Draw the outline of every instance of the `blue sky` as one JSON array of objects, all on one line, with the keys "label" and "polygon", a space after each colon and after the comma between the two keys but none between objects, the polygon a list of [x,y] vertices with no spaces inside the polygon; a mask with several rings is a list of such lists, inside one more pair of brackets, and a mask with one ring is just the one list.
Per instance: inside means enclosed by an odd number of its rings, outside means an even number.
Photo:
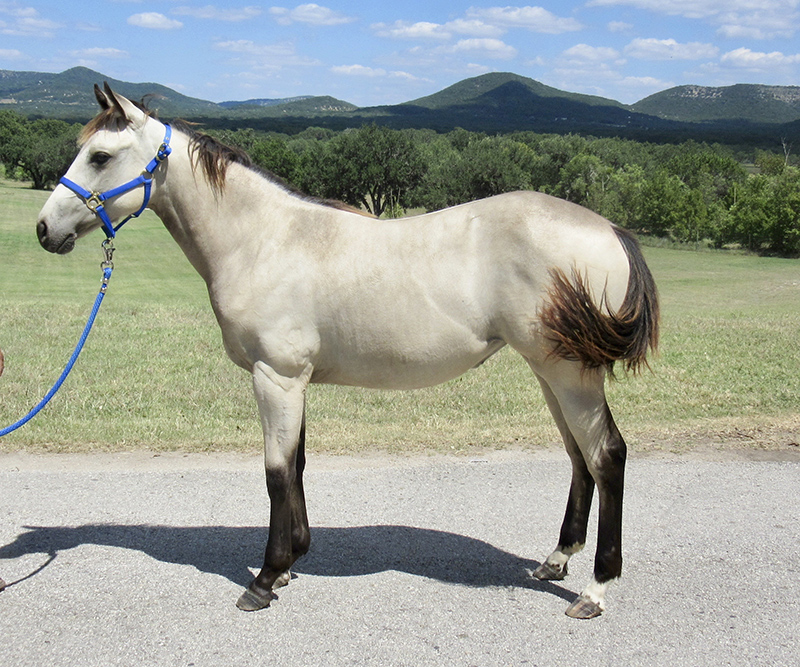
[{"label": "blue sky", "polygon": [[737,83],[800,84],[800,0],[543,0],[530,5],[477,2],[407,0],[390,4],[357,0],[322,0],[318,3],[209,0],[0,0],[0,69],[57,72],[82,64],[119,80],[160,83],[192,96],[215,101],[328,94],[361,106],[397,103],[430,94],[465,78],[492,71],[511,71],[567,91],[600,95],[628,103],[678,84],[721,86]]}]

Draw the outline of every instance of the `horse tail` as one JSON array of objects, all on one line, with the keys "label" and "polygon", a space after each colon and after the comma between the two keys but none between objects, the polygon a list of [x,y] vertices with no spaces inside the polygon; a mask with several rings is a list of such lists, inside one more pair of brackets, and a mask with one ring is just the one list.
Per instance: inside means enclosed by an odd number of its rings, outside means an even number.
[{"label": "horse tail", "polygon": [[605,367],[613,375],[614,362],[623,361],[625,370],[635,373],[647,364],[647,350],[656,351],[659,335],[659,305],[656,284],[642,254],[638,241],[631,232],[614,226],[614,230],[627,256],[630,270],[626,296],[617,312],[611,312],[605,292],[598,306],[594,302],[585,276],[573,269],[571,280],[561,269],[551,269],[552,285],[548,293],[549,299],[541,314],[546,336],[554,345],[551,356],[582,363],[587,370]]}]

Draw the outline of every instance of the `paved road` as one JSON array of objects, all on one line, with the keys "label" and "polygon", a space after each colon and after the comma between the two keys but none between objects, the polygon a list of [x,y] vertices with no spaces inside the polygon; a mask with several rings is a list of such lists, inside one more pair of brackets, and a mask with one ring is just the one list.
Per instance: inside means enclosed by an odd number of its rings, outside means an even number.
[{"label": "paved road", "polygon": [[590,622],[567,619],[563,609],[591,575],[591,552],[576,556],[564,585],[531,581],[530,573],[555,544],[570,472],[564,456],[549,453],[494,456],[487,460],[437,459],[407,461],[311,459],[306,481],[314,545],[296,569],[297,576],[270,609],[250,615],[237,610],[233,604],[262,558],[267,495],[257,458],[104,456],[98,457],[0,457],[0,574],[10,585],[0,596],[0,662],[4,667],[41,666],[414,665],[636,665],[796,665],[800,660],[800,460],[776,461],[631,458],[629,468],[625,526],[626,565],[623,579],[610,593],[607,613]]}]

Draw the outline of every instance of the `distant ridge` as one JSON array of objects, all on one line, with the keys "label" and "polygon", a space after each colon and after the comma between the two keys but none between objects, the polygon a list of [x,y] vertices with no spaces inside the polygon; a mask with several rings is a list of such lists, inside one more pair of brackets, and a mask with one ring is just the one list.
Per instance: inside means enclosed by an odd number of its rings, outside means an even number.
[{"label": "distant ridge", "polygon": [[135,101],[148,97],[148,105],[165,118],[181,117],[212,127],[247,127],[293,134],[313,125],[339,130],[372,122],[397,128],[422,128],[445,132],[456,128],[493,133],[525,131],[627,136],[646,140],[667,141],[691,137],[712,141],[740,140],[773,142],[775,136],[800,134],[800,87],[744,84],[720,88],[684,85],[654,94],[630,106],[611,99],[563,91],[511,72],[494,72],[460,81],[436,93],[396,105],[362,107],[328,96],[300,96],[282,99],[255,99],[217,103],[185,96],[162,84],[122,82],[82,66],[58,74],[0,70],[0,109],[11,109],[30,117],[47,117],[84,122],[97,112],[92,85],[108,81],[113,88]]},{"label": "distant ridge", "polygon": [[262,107],[274,106],[284,104],[310,99],[313,96],[299,96],[295,97],[274,99],[266,98],[253,99],[242,101],[226,101],[218,103],[220,107],[227,108],[235,108],[243,106]]},{"label": "distant ridge", "polygon": [[130,83],[117,80],[85,67],[75,67],[59,74],[0,70],[0,108],[9,108],[28,115],[73,119],[85,119],[93,116],[98,109],[93,90],[94,84],[102,84],[105,80],[116,90],[130,99],[139,100],[147,96],[152,96],[150,106],[165,116],[193,115],[212,112],[218,106],[211,102],[185,96],[165,86],[155,83]]},{"label": "distant ridge", "polygon": [[686,122],[732,121],[745,121],[755,123],[788,123],[800,119],[800,86],[772,86],[753,84],[738,84],[725,87],[708,87],[692,85],[678,86],[652,95],[630,106],[635,111],[656,116],[661,118]]}]

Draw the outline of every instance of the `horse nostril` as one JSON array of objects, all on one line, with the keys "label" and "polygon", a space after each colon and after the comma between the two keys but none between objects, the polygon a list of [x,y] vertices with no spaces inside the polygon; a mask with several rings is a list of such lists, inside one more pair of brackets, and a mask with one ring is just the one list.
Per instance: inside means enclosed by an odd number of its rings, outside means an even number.
[{"label": "horse nostril", "polygon": [[39,240],[42,245],[47,238],[47,225],[44,220],[40,220],[37,224],[37,235]]}]

